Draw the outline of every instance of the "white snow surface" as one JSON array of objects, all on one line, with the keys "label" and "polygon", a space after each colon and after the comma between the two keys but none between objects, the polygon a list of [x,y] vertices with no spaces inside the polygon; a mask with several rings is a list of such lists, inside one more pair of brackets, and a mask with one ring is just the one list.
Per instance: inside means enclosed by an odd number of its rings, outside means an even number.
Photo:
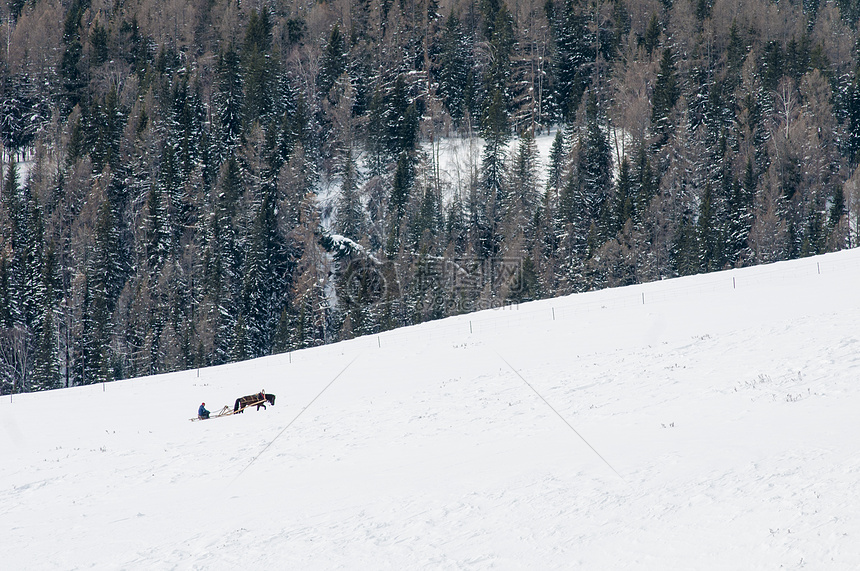
[{"label": "white snow surface", "polygon": [[[860,561],[860,248],[813,258],[571,296],[456,317],[327,346],[220,367],[48,392],[0,396],[0,567],[13,570],[136,569],[795,569],[859,569]],[[191,423],[202,400],[213,411],[261,388],[278,396],[273,408]]]}]

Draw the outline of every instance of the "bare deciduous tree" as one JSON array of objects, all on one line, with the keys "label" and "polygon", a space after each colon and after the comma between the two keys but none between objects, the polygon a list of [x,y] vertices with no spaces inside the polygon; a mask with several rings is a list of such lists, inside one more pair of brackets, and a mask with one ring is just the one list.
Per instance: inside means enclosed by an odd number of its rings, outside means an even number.
[{"label": "bare deciduous tree", "polygon": [[0,391],[17,392],[26,392],[29,388],[29,377],[32,369],[31,332],[22,326],[18,325],[0,331],[0,380]]}]

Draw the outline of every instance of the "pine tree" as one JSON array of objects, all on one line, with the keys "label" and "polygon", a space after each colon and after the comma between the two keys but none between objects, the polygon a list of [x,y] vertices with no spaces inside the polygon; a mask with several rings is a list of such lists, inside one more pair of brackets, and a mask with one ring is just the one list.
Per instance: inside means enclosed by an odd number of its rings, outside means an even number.
[{"label": "pine tree", "polygon": [[41,207],[36,197],[32,194],[30,184],[23,186],[22,193],[22,198],[24,209],[23,223],[20,227],[21,243],[20,256],[16,257],[19,265],[17,273],[20,277],[20,293],[19,306],[22,312],[22,324],[31,332],[36,333],[46,303],[45,298],[45,289],[42,277],[45,251],[44,226]]},{"label": "pine tree", "polygon": [[474,111],[474,76],[472,72],[474,65],[472,54],[471,40],[463,30],[460,22],[452,9],[446,21],[445,28],[440,43],[436,68],[436,73],[439,84],[437,91],[456,127],[467,114]]},{"label": "pine tree", "polygon": [[566,151],[564,145],[564,130],[558,129],[552,143],[549,154],[549,162],[547,178],[547,190],[557,197],[563,185],[563,177],[565,173],[565,161]]},{"label": "pine tree", "polygon": [[216,69],[217,75],[217,92],[213,96],[213,102],[219,122],[220,132],[220,142],[226,149],[234,149],[241,145],[241,139],[243,131],[244,85],[241,73],[240,59],[234,48],[230,46],[227,50],[219,53]]},{"label": "pine tree", "polygon": [[385,103],[381,87],[377,86],[369,105],[369,111],[366,138],[367,151],[365,164],[371,177],[384,175],[387,169],[390,158],[388,152],[387,132],[385,126],[384,116],[386,112]]},{"label": "pine tree", "polygon": [[659,40],[661,32],[660,24],[656,13],[652,13],[644,35],[641,40],[642,44],[649,56],[651,55],[659,43]]},{"label": "pine tree", "polygon": [[288,311],[287,307],[283,307],[278,318],[278,324],[273,337],[272,350],[272,354],[280,354],[291,350],[291,341],[292,331],[290,315]]},{"label": "pine tree", "polygon": [[671,120],[671,112],[678,100],[680,93],[675,65],[674,56],[670,47],[663,48],[660,65],[655,84],[652,99],[652,109],[651,122],[656,138],[656,146],[662,146],[667,140],[672,129]]},{"label": "pine tree", "polygon": [[728,44],[726,48],[726,87],[728,92],[731,93],[739,86],[742,80],[741,74],[747,53],[747,48],[741,35],[736,19],[732,24],[729,33],[729,37]]},{"label": "pine tree", "polygon": [[118,226],[111,202],[105,199],[99,208],[94,237],[95,242],[94,247],[93,266],[100,282],[111,311],[125,284],[129,270],[127,262],[123,259],[120,247],[122,241],[118,231]]},{"label": "pine tree", "polygon": [[11,271],[10,264],[6,256],[5,252],[0,253],[0,328],[7,329],[12,329],[14,322],[14,295],[11,277]]},{"label": "pine tree", "polygon": [[419,196],[420,202],[410,225],[411,231],[413,248],[417,251],[429,250],[433,253],[442,224],[441,198],[432,185],[427,185],[422,188]]},{"label": "pine tree", "polygon": [[641,220],[641,215],[647,210],[652,198],[655,196],[659,187],[659,182],[653,171],[650,160],[644,146],[640,146],[636,156],[635,184],[636,188],[634,198],[634,214],[637,221]]},{"label": "pine tree", "polygon": [[346,58],[347,49],[338,24],[335,24],[332,29],[325,49],[323,54],[319,72],[316,81],[321,98],[326,98],[338,79],[345,72],[347,63]]},{"label": "pine tree", "polygon": [[318,231],[320,227],[319,213],[316,209],[314,194],[310,193],[302,199],[301,211],[304,223],[297,236],[302,254],[294,269],[292,283],[292,296],[294,312],[293,336],[290,345],[294,348],[312,347],[327,342],[332,336],[331,326],[332,312],[326,290],[329,285],[330,270],[327,258],[319,242]]},{"label": "pine tree", "polygon": [[[585,140],[579,150],[577,158],[578,163],[579,189],[584,217],[580,231],[589,233],[590,249],[594,249],[602,243],[617,224],[613,219],[614,214],[609,201],[612,189],[612,176],[611,151],[608,140],[600,125],[598,108],[596,98],[591,95],[587,109],[587,120]],[[595,225],[596,233],[590,228]]]},{"label": "pine tree", "polygon": [[2,187],[3,192],[2,199],[8,226],[7,231],[6,239],[14,252],[21,248],[22,228],[24,216],[24,205],[22,204],[21,191],[19,185],[18,165],[13,159],[8,165]]},{"label": "pine tree", "polygon": [[229,360],[232,334],[232,319],[236,312],[233,295],[234,285],[237,280],[234,265],[233,229],[231,220],[225,216],[220,204],[216,204],[206,220],[204,234],[203,255],[202,298],[198,314],[201,324],[197,329],[205,334],[205,346],[210,364],[219,364]]},{"label": "pine tree", "polygon": [[508,117],[503,103],[501,90],[493,91],[492,102],[485,112],[482,131],[485,143],[482,160],[480,182],[470,208],[473,213],[473,230],[476,235],[476,251],[483,260],[498,255],[502,239],[500,228],[503,204],[505,200],[505,149],[510,136],[508,124]]},{"label": "pine tree", "polygon": [[31,379],[31,389],[35,391],[56,389],[62,387],[59,371],[59,362],[57,352],[57,332],[51,311],[46,311],[42,319],[33,361],[33,371]]},{"label": "pine tree", "polygon": [[398,157],[396,170],[393,177],[391,195],[389,201],[389,234],[386,248],[386,252],[389,258],[395,257],[401,246],[401,234],[404,229],[402,224],[414,182],[414,172],[411,160],[405,152]]},{"label": "pine tree", "polygon": [[112,314],[115,303],[124,284],[124,268],[118,252],[119,242],[110,202],[104,199],[98,210],[95,226],[93,255],[88,264],[86,276],[86,319],[82,320],[84,344],[83,350],[84,356],[82,375],[89,383],[112,380],[109,372],[111,359],[110,344],[112,328]]},{"label": "pine tree", "polygon": [[765,176],[756,200],[756,214],[750,233],[749,242],[753,257],[756,263],[770,263],[786,259],[788,254],[790,237],[786,221],[780,214],[783,202],[778,182],[773,174],[774,168],[772,167]]},{"label": "pine tree", "polygon": [[682,276],[693,275],[699,273],[701,269],[700,251],[695,224],[689,214],[685,213],[682,217],[675,233],[670,254],[672,266],[677,275]]},{"label": "pine tree", "polygon": [[526,302],[542,298],[542,293],[540,284],[533,259],[529,256],[527,256],[518,270],[513,282],[510,287],[510,291],[508,295],[508,300],[513,302],[520,303]]},{"label": "pine tree", "polygon": [[749,246],[749,237],[754,217],[755,198],[757,185],[754,166],[751,159],[748,158],[743,179],[736,181],[733,185],[733,190],[728,205],[726,248],[727,261],[734,266],[741,264],[750,257]]},{"label": "pine tree", "polygon": [[359,241],[366,235],[367,229],[366,215],[360,199],[359,188],[359,171],[350,145],[345,150],[340,169],[341,181],[341,188],[337,203],[335,226],[337,232],[355,241]]},{"label": "pine tree", "polygon": [[60,72],[63,82],[63,93],[64,109],[67,113],[82,101],[85,82],[80,67],[83,50],[80,31],[81,19],[89,4],[88,0],[74,0],[68,10],[64,24],[63,33],[63,41],[65,47],[60,64]]},{"label": "pine tree", "polygon": [[59,280],[56,251],[54,243],[50,242],[45,250],[41,272],[42,303],[39,309],[41,315],[37,328],[37,338],[33,363],[32,390],[47,390],[62,387],[59,371],[60,365],[58,350],[58,332],[54,317],[59,309]]},{"label": "pine tree", "polygon": [[231,358],[232,362],[238,362],[246,360],[249,358],[249,353],[247,333],[244,316],[240,313],[236,322],[233,337],[234,341]]},{"label": "pine tree", "polygon": [[277,126],[277,139],[274,145],[274,160],[271,165],[272,171],[277,171],[289,158],[296,144],[304,145],[307,143],[306,134],[308,119],[302,92],[297,87],[290,73],[283,71],[279,75],[278,73],[273,115],[280,116]]},{"label": "pine tree", "polygon": [[492,102],[487,109],[483,122],[482,134],[485,141],[482,163],[482,185],[485,192],[489,195],[502,193],[505,162],[505,149],[510,137],[508,122],[508,117],[504,104],[501,91],[497,90],[492,93]]},{"label": "pine tree", "polygon": [[277,284],[285,278],[279,263],[280,246],[278,234],[273,193],[268,189],[264,189],[262,200],[257,210],[247,248],[243,273],[243,310],[239,315],[243,321],[241,329],[237,324],[237,331],[241,331],[243,336],[243,355],[247,358],[262,356],[271,353],[272,334],[276,323],[278,308]]},{"label": "pine tree", "polygon": [[367,129],[368,158],[367,163],[371,176],[379,176],[384,174],[390,164],[398,160],[403,152],[412,159],[417,141],[419,113],[415,103],[410,100],[404,77],[401,73],[396,78],[389,91],[382,86],[378,86],[369,105],[369,123]]},{"label": "pine tree", "polygon": [[549,103],[558,118],[571,122],[574,118],[583,96],[591,80],[592,68],[590,64],[595,60],[594,48],[596,44],[593,32],[589,29],[587,9],[579,0],[565,0],[561,6],[551,1],[546,2],[547,18],[551,27],[553,46],[550,69],[549,90],[550,94]]},{"label": "pine tree", "polygon": [[170,226],[166,201],[161,185],[157,182],[151,186],[147,199],[146,225],[148,232],[147,250],[146,251],[148,264],[153,274],[157,274],[166,262],[172,250]]},{"label": "pine tree", "polygon": [[91,128],[95,133],[92,137],[91,150],[90,154],[93,164],[93,170],[99,174],[107,166],[115,167],[119,157],[119,148],[122,131],[124,126],[123,113],[119,106],[117,92],[113,86],[106,95],[101,103],[94,102],[94,108]]},{"label": "pine tree", "polygon": [[723,250],[725,242],[719,221],[717,202],[711,185],[707,183],[701,202],[697,222],[697,240],[700,258],[699,267],[706,272],[722,269],[723,255]]},{"label": "pine tree", "polygon": [[762,57],[760,74],[762,81],[762,87],[767,93],[771,93],[777,89],[778,85],[784,74],[784,57],[781,42],[774,40],[767,42]]},{"label": "pine tree", "polygon": [[491,114],[490,107],[497,104],[495,97],[499,94],[506,109],[510,102],[510,88],[509,84],[512,72],[511,59],[515,42],[513,26],[513,19],[505,3],[494,0],[485,0],[483,4],[485,23],[484,32],[489,44],[490,56],[490,62],[484,71],[483,82],[483,91],[487,95],[483,106],[485,119]]},{"label": "pine tree", "polygon": [[405,81],[403,75],[398,75],[395,81],[393,89],[387,100],[386,108],[383,118],[386,126],[387,136],[387,151],[391,157],[400,157],[401,153],[411,154],[415,146],[417,140],[419,116],[415,104],[410,101],[407,92]]},{"label": "pine tree", "polygon": [[196,169],[201,161],[202,155],[206,152],[205,145],[205,139],[208,134],[204,128],[206,121],[206,112],[200,98],[198,85],[189,85],[188,76],[184,76],[173,84],[170,99],[170,106],[167,112],[167,139],[169,144],[164,147],[170,150],[170,160],[174,161],[172,166],[175,170],[175,184],[180,185],[182,180],[187,180]]},{"label": "pine tree", "polygon": [[464,204],[458,193],[453,199],[448,209],[445,224],[445,229],[447,241],[455,254],[460,255],[464,254],[467,248],[468,236],[468,232],[466,216]]},{"label": "pine tree", "polygon": [[529,130],[522,134],[517,150],[513,158],[509,181],[507,196],[503,205],[503,214],[508,255],[521,255],[530,250],[534,237],[534,217],[539,201],[537,174],[537,166],[538,152],[533,133]]},{"label": "pine tree", "polygon": [[842,149],[848,160],[851,168],[855,168],[860,162],[860,67],[854,72],[853,77],[847,87],[843,89],[842,101],[842,105],[845,124],[845,136],[841,143]]},{"label": "pine tree", "polygon": [[271,26],[268,10],[264,9],[260,12],[252,9],[249,19],[242,49],[242,61],[244,80],[244,121],[246,126],[251,126],[256,120],[266,119],[273,110],[274,104],[272,94],[274,83],[269,54],[271,43]]},{"label": "pine tree", "polygon": [[616,187],[614,211],[616,212],[612,215],[613,224],[610,229],[610,235],[616,234],[627,221],[634,219],[636,206],[635,195],[635,186],[630,164],[627,156],[623,156],[619,170],[618,181]]},{"label": "pine tree", "polygon": [[79,328],[78,337],[79,342],[76,348],[75,363],[75,384],[91,384],[97,381],[97,374],[92,370],[98,368],[99,358],[98,353],[100,344],[92,316],[92,299],[89,276],[85,274],[83,286],[82,296],[80,307],[80,315],[78,323]]}]

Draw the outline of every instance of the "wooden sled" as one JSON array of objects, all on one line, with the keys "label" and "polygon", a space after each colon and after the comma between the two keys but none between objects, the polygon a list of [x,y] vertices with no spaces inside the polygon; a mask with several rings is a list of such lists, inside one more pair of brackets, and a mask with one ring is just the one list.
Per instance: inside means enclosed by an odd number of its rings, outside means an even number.
[{"label": "wooden sled", "polygon": [[196,417],[188,420],[194,421],[204,420],[223,417],[228,416],[239,413],[250,407],[257,406],[261,404],[268,404],[265,398],[256,402],[251,403],[245,406],[234,412],[227,404],[216,414],[212,414],[207,418]]},{"label": "wooden sled", "polygon": [[193,421],[204,420],[223,417],[224,416],[228,416],[233,414],[233,412],[229,406],[225,405],[219,412],[215,414],[210,414],[209,418],[203,418],[199,416],[189,419],[189,420]]}]

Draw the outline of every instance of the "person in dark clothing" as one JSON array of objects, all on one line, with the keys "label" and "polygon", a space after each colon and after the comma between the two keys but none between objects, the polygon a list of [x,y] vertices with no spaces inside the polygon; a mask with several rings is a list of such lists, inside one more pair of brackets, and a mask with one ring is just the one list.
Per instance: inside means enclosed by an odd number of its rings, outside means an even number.
[{"label": "person in dark clothing", "polygon": [[205,402],[200,404],[200,406],[198,410],[198,418],[203,419],[208,419],[210,416],[210,411],[208,411],[205,407]]}]

